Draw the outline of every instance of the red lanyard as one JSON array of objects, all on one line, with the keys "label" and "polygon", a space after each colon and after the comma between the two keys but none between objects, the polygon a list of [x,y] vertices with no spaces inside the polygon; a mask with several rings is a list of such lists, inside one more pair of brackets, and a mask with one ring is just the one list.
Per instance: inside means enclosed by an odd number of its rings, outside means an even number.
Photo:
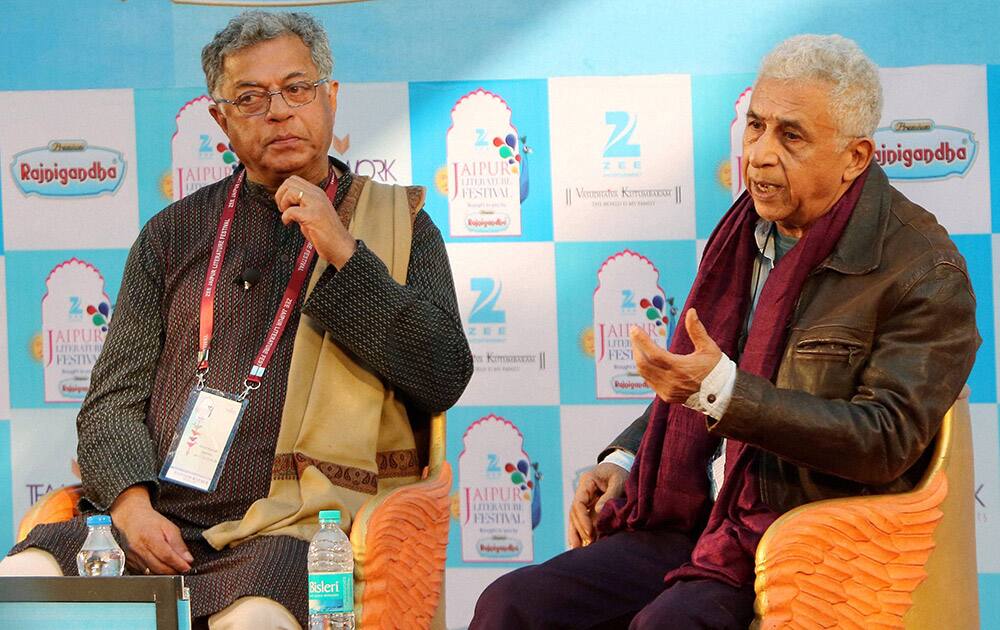
[{"label": "red lanyard", "polygon": [[[199,386],[203,385],[208,368],[209,351],[214,325],[214,301],[215,291],[229,239],[237,201],[246,173],[245,169],[239,172],[235,178],[219,220],[215,243],[206,273],[200,308],[199,348],[197,369],[199,380]],[[294,269],[268,333],[258,353],[245,384],[244,398],[249,391],[258,387],[277,344],[282,335],[296,303],[315,253],[312,243],[306,240],[299,252]],[[337,187],[337,177],[331,170],[330,182],[325,191],[330,200],[334,203]]]}]

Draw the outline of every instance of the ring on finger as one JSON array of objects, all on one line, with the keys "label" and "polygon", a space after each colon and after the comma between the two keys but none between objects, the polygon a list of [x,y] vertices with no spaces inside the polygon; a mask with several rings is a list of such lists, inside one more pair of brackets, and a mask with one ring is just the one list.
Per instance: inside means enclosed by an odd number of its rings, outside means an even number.
[{"label": "ring on finger", "polygon": [[151,573],[151,571],[149,567],[146,567],[144,570],[144,574],[146,575],[150,575]]},{"label": "ring on finger", "polygon": [[300,204],[302,200],[304,195],[304,191],[300,191],[302,190],[298,191],[297,202]]}]

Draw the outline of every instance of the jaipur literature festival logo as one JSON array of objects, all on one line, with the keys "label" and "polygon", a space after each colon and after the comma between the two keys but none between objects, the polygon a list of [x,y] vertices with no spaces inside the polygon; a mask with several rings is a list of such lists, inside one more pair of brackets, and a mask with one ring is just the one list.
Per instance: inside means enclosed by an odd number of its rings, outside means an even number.
[{"label": "jaipur literature festival logo", "polygon": [[676,326],[677,309],[672,298],[667,298],[659,284],[659,271],[647,257],[626,249],[606,259],[597,272],[597,284],[593,298],[594,355],[597,399],[647,398],[653,393],[635,367],[629,334],[632,326],[637,326],[643,330],[661,347],[668,348]]},{"label": "jaipur literature festival logo", "polygon": [[933,119],[907,119],[893,121],[889,126],[877,129],[874,135],[875,147],[875,159],[884,170],[889,178],[895,180],[940,180],[952,177],[964,177],[974,163],[979,145],[972,131],[957,127],[937,125]]},{"label": "jaipur literature festival logo", "polygon": [[480,88],[462,97],[454,106],[451,113],[452,125],[447,134],[447,183],[450,231],[452,236],[521,236],[521,203],[527,195],[527,180],[523,168],[526,164],[521,139],[512,121],[512,111],[501,96]]},{"label": "jaipur literature festival logo", "polygon": [[72,258],[54,267],[46,279],[46,292],[42,299],[42,356],[44,379],[45,402],[80,402],[87,394],[92,369],[103,347],[111,314],[110,300],[105,291],[105,281],[99,270],[87,262]]},{"label": "jaipur literature festival logo", "polygon": [[490,414],[471,424],[463,436],[463,450],[459,456],[459,495],[462,560],[466,562],[532,562],[534,557],[533,529],[541,517],[537,466],[533,466],[523,447],[523,435],[516,425],[502,417]]},{"label": "jaipur literature festival logo", "polygon": [[205,186],[216,182],[230,175],[238,165],[238,161],[225,136],[208,112],[212,101],[208,96],[203,95],[186,103],[179,111],[176,117],[176,130],[171,140],[172,170],[172,197],[175,202]]},{"label": "jaipur literature festival logo", "polygon": [[10,167],[14,183],[24,195],[35,195],[41,197],[94,197],[117,192],[125,177],[126,163],[121,152],[114,149],[89,145],[84,139],[60,139],[50,141],[46,146],[28,149],[15,154]]}]

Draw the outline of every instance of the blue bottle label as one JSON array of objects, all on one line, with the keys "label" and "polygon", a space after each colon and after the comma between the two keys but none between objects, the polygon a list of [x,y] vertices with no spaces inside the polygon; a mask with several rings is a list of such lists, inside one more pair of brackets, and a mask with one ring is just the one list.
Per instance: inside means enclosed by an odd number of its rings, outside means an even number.
[{"label": "blue bottle label", "polygon": [[353,573],[349,572],[341,573],[309,573],[309,611],[310,615],[317,614],[345,613],[354,611]]}]

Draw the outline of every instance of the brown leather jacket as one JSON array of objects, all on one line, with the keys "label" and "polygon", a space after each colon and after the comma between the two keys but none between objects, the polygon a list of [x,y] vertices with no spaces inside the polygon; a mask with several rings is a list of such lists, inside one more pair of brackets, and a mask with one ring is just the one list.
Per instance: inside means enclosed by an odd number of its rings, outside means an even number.
[{"label": "brown leather jacket", "polygon": [[[975,300],[962,256],[932,214],[912,203],[890,185],[883,171],[873,163],[856,209],[832,255],[807,278],[794,313],[776,383],[738,370],[732,398],[722,420],[707,419],[709,432],[759,446],[757,462],[761,496],[773,510],[783,512],[809,501],[842,496],[901,492],[911,489],[921,476],[942,417],[960,392],[970,372],[980,340],[975,323]],[[636,451],[646,424],[648,410],[608,447]]]}]

